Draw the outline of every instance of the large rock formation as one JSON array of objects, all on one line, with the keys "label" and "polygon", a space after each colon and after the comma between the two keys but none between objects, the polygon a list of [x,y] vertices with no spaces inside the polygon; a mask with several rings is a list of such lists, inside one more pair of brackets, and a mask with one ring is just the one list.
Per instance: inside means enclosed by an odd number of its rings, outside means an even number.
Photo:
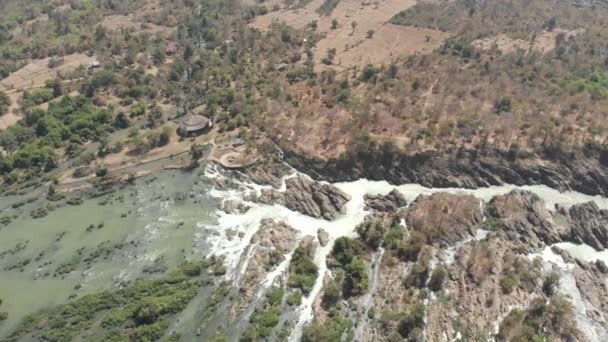
[{"label": "large rock formation", "polygon": [[608,247],[608,210],[600,210],[595,202],[589,202],[583,204],[575,205],[570,208],[569,213],[571,220],[571,240],[577,243],[585,243],[601,251]]},{"label": "large rock formation", "polygon": [[243,254],[250,259],[242,261],[247,264],[239,283],[239,296],[232,308],[231,313],[234,318],[243,311],[252,304],[252,300],[254,296],[263,282],[267,274],[285,259],[285,254],[288,254],[295,246],[298,235],[298,231],[283,222],[276,222],[270,219],[264,219],[260,224],[259,230],[252,236],[251,243]]},{"label": "large rock formation", "polygon": [[336,218],[338,214],[342,212],[346,202],[350,200],[350,196],[334,186],[313,181],[301,176],[286,179],[286,189],[284,192],[274,189],[264,189],[258,201],[268,204],[280,204],[290,209],[312,217],[321,218],[328,220],[332,220]]},{"label": "large rock formation", "polygon": [[402,193],[395,189],[386,195],[375,195],[365,194],[365,201],[366,209],[371,210],[382,212],[388,212],[393,213],[397,211],[398,209],[407,205],[407,202],[405,198]]},{"label": "large rock formation", "polygon": [[479,200],[473,196],[467,195],[458,195],[447,193],[436,193],[429,196],[421,195],[411,204],[407,211],[406,220],[408,227],[414,230],[422,232],[426,235],[428,241],[451,244],[474,235],[476,230],[481,225],[483,218]]},{"label": "large rock formation", "polygon": [[481,156],[478,150],[469,151],[458,149],[447,151],[426,151],[410,154],[394,151],[390,153],[366,153],[366,159],[362,159],[359,154],[350,154],[338,159],[325,160],[293,152],[285,148],[286,161],[297,169],[304,170],[315,179],[333,181],[331,182],[361,179],[386,180],[395,184],[414,183],[429,187],[451,187],[474,188],[506,184],[524,185],[531,184],[543,184],[561,190],[574,190],[593,195],[608,195],[608,163],[600,157],[575,157],[559,160],[546,158],[541,156],[513,160],[500,151],[487,151]]},{"label": "large rock formation", "polygon": [[528,191],[515,190],[507,194],[495,197],[490,203],[488,210],[491,220],[495,220],[500,229],[504,231],[509,239],[520,242],[534,249],[542,248],[546,245],[559,242],[568,235],[568,228],[555,223],[552,216],[546,208],[544,201],[535,194]]}]

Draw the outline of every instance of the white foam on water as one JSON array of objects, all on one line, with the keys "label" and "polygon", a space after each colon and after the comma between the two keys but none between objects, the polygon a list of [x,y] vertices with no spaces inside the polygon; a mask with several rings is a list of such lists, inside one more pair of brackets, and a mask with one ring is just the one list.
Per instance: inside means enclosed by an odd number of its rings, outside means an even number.
[{"label": "white foam on water", "polygon": [[608,250],[600,251],[602,252],[596,250],[592,247],[588,245],[584,244],[577,244],[566,242],[562,243],[558,243],[554,245],[559,248],[568,252],[572,256],[581,260],[588,262],[594,262],[600,260],[607,264],[608,264]]},{"label": "white foam on water", "polygon": [[[230,199],[247,204],[250,208],[246,213],[228,214],[218,210],[217,215],[218,224],[214,225],[205,224],[198,226],[218,233],[210,236],[200,236],[211,246],[209,253],[224,257],[227,269],[227,276],[233,279],[237,276],[239,262],[252,237],[258,229],[262,219],[270,218],[276,221],[283,221],[300,232],[300,239],[307,235],[316,236],[317,228],[322,227],[329,233],[329,241],[327,245],[316,249],[314,260],[318,267],[319,275],[310,294],[304,298],[298,310],[299,316],[289,340],[297,341],[301,336],[303,326],[313,319],[313,302],[322,289],[324,276],[327,271],[326,259],[333,247],[335,240],[340,237],[356,237],[355,227],[364,220],[367,213],[364,204],[364,194],[386,195],[396,187],[410,203],[420,195],[428,195],[439,192],[446,192],[460,194],[470,194],[485,202],[490,201],[495,196],[505,194],[515,189],[531,191],[544,200],[548,209],[554,209],[555,204],[566,206],[595,200],[600,208],[608,208],[608,199],[574,192],[561,192],[542,185],[522,186],[507,185],[476,189],[444,188],[427,188],[416,184],[392,185],[384,181],[373,181],[362,179],[353,182],[342,182],[332,184],[351,196],[351,200],[346,203],[344,213],[332,221],[310,217],[278,205],[268,205],[247,201],[251,193],[259,195],[263,189],[269,189],[270,187],[234,180],[235,184],[239,185],[239,189],[221,190],[213,189],[208,193],[214,197],[224,200]],[[285,261],[267,276],[263,285],[270,286],[278,276],[287,270],[289,262]],[[224,176],[215,168],[211,167],[206,172],[205,177],[218,179]],[[286,179],[300,175],[308,178],[308,176],[295,172],[283,178],[279,191],[286,191]],[[558,262],[556,258],[548,252],[543,252],[543,259]],[[473,239],[480,240],[486,237],[487,231],[479,231]],[[226,232],[230,230],[236,231],[238,235],[231,239],[226,238]],[[454,257],[447,252],[443,260],[449,262]]]},{"label": "white foam on water", "polygon": [[[545,263],[545,270],[555,269],[560,273],[559,292],[568,298],[573,305],[577,327],[590,342],[602,342],[608,340],[608,332],[601,328],[588,317],[587,312],[597,310],[592,303],[585,299],[577,285],[576,280],[572,272],[576,264],[566,262],[561,255],[554,252],[550,246],[547,246],[542,252],[529,255],[528,257],[532,259],[540,256]],[[564,250],[573,249],[585,250],[587,258],[594,257],[588,253],[588,249],[572,244],[567,244],[559,243]]]}]

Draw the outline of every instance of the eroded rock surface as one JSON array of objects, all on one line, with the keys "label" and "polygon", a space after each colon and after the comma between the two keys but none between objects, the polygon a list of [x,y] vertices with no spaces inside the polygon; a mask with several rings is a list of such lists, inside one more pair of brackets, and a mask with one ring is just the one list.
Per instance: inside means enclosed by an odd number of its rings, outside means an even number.
[{"label": "eroded rock surface", "polygon": [[429,196],[421,195],[412,203],[408,209],[406,218],[407,226],[412,229],[424,233],[429,241],[438,242],[442,244],[451,244],[468,237],[473,236],[482,223],[483,217],[479,200],[473,196],[467,195],[458,195],[447,193],[436,193]]},{"label": "eroded rock surface", "polygon": [[310,180],[301,176],[286,179],[286,189],[284,192],[274,189],[264,189],[258,201],[269,204],[280,204],[290,209],[315,218],[323,218],[327,220],[332,220],[336,218],[339,213],[343,212],[345,203],[350,200],[350,196],[338,188],[329,184],[325,184]]},{"label": "eroded rock surface", "polygon": [[251,243],[244,255],[250,256],[240,282],[239,296],[232,310],[233,316],[242,312],[251,304],[254,296],[259,289],[267,274],[285,259],[285,254],[288,254],[295,246],[298,235],[298,231],[290,226],[283,222],[276,222],[270,219],[264,219],[260,224],[259,230],[252,236]]},{"label": "eroded rock surface", "polygon": [[407,205],[407,202],[405,198],[402,193],[395,189],[386,195],[373,195],[365,194],[365,201],[366,209],[371,210],[382,212],[388,212],[395,213],[398,209]]},{"label": "eroded rock surface", "polygon": [[568,227],[559,225],[554,222],[552,214],[546,209],[544,201],[534,193],[527,191],[515,190],[507,194],[495,197],[490,203],[488,210],[493,219],[497,220],[497,224],[510,240],[518,241],[534,249],[541,248],[548,244],[560,242],[563,238],[568,236],[569,231]]},{"label": "eroded rock surface", "polygon": [[608,210],[600,210],[595,202],[589,202],[579,205],[575,205],[570,208],[569,213],[571,220],[571,239],[577,243],[584,243],[589,245],[600,251],[608,247]]}]

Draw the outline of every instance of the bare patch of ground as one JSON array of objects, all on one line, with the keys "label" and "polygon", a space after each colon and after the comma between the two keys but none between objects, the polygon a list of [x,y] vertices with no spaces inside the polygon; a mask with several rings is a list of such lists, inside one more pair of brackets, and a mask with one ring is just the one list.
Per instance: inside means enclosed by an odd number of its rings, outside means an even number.
[{"label": "bare patch of ground", "polygon": [[366,39],[358,45],[338,53],[334,61],[335,67],[342,67],[346,68],[354,66],[361,66],[367,64],[379,64],[392,61],[397,57],[416,54],[425,54],[430,53],[435,49],[439,47],[450,34],[437,30],[422,28],[411,27],[388,24],[384,24],[374,34],[372,38]]},{"label": "bare patch of ground", "polygon": [[4,79],[0,81],[0,90],[9,93],[13,90],[24,90],[43,86],[46,81],[61,75],[64,75],[75,70],[80,66],[86,66],[93,62],[96,58],[81,54],[71,54],[63,57],[63,63],[55,68],[49,68],[49,61],[51,61],[51,57],[33,61],[10,75]]},{"label": "bare patch of ground", "polygon": [[[262,30],[268,29],[274,21],[282,21],[297,29],[302,29],[315,20],[318,26],[317,31],[326,35],[317,44],[314,50],[317,68],[321,69],[329,67],[321,63],[322,59],[326,57],[329,49],[336,49],[333,67],[340,69],[356,66],[360,66],[370,63],[377,64],[387,62],[400,56],[421,53],[428,53],[441,44],[449,34],[436,30],[393,25],[387,23],[391,18],[400,12],[416,4],[416,0],[382,0],[378,1],[344,0],[340,1],[329,16],[324,16],[317,13],[318,8],[323,4],[324,0],[314,0],[303,8],[291,10],[285,9],[258,17],[251,23],[252,27]],[[334,28],[333,20],[338,24]]]},{"label": "bare patch of ground", "polygon": [[9,93],[8,95],[11,100],[11,105],[8,112],[4,115],[0,116],[0,130],[5,129],[13,125],[18,122],[21,118],[17,113],[19,100],[23,94],[20,92]]},{"label": "bare patch of ground", "polygon": [[555,47],[557,35],[564,34],[566,39],[571,36],[575,36],[583,31],[581,30],[572,30],[556,29],[552,31],[542,31],[527,39],[513,38],[505,34],[501,34],[496,36],[488,37],[476,40],[472,44],[476,47],[483,50],[491,50],[495,48],[504,53],[508,53],[520,50],[535,50],[541,52],[551,52]]}]

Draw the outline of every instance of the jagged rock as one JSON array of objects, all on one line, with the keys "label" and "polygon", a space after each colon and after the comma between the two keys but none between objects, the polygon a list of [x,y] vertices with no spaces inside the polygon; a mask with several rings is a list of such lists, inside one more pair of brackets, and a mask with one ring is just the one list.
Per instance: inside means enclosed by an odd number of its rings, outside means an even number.
[{"label": "jagged rock", "polygon": [[608,211],[604,210],[600,210],[595,202],[589,202],[582,204],[574,205],[570,208],[569,212],[571,220],[571,238],[574,242],[581,243],[585,243],[591,246],[597,250],[601,251],[608,247]]},{"label": "jagged rock", "polygon": [[366,209],[370,210],[369,209],[381,212],[388,212],[393,213],[397,211],[398,209],[407,205],[407,202],[405,198],[402,193],[395,189],[386,195],[375,195],[365,194],[365,201]]},{"label": "jagged rock", "polygon": [[489,213],[498,223],[500,227],[506,234],[508,238],[514,241],[518,241],[534,249],[543,248],[545,245],[560,242],[564,236],[568,236],[568,227],[560,226],[555,223],[552,216],[546,208],[543,200],[535,194],[528,191],[515,190],[510,193],[493,198],[489,205]]},{"label": "jagged rock", "polygon": [[250,305],[252,305],[255,294],[260,290],[260,286],[267,274],[285,259],[285,254],[289,253],[295,246],[298,234],[297,230],[283,222],[276,222],[271,219],[265,219],[260,222],[259,230],[252,236],[251,243],[243,254],[248,260],[240,260],[246,265],[239,283],[239,295],[230,311],[232,317],[236,317],[241,313]]},{"label": "jagged rock", "polygon": [[321,246],[324,247],[326,246],[329,241],[329,235],[323,228],[319,228],[317,232],[317,237]]},{"label": "jagged rock", "polygon": [[251,243],[267,248],[276,249],[282,253],[287,253],[291,248],[297,233],[295,229],[283,222],[276,222],[271,219],[263,219],[260,224],[260,228],[252,237]]},{"label": "jagged rock", "polygon": [[307,249],[310,249],[312,255],[313,254],[316,249],[317,245],[315,241],[315,237],[310,235],[307,235],[303,237],[300,244],[301,246]]},{"label": "jagged rock", "polygon": [[597,260],[596,263],[597,268],[604,274],[608,274],[608,266],[605,262],[601,260]]},{"label": "jagged rock", "polygon": [[425,233],[428,241],[451,244],[474,235],[476,230],[482,222],[483,217],[478,199],[469,195],[458,195],[447,193],[436,193],[429,196],[421,195],[411,204],[407,211],[406,218],[407,226],[415,230]]},{"label": "jagged rock", "polygon": [[295,168],[304,170],[314,178],[333,182],[353,180],[364,178],[388,181],[395,184],[414,183],[429,187],[450,187],[473,188],[501,185],[505,183],[518,185],[533,184],[543,184],[559,190],[574,190],[592,195],[608,195],[608,167],[597,158],[580,157],[566,158],[561,160],[547,159],[541,156],[513,160],[505,157],[500,151],[487,151],[481,156],[476,149],[469,151],[456,148],[448,151],[440,150],[429,150],[408,154],[398,151],[390,153],[367,154],[365,161],[356,154],[350,154],[350,158],[322,159],[318,156],[291,151],[288,146],[284,146],[286,161]]},{"label": "jagged rock", "polygon": [[324,184],[310,180],[304,177],[298,176],[286,180],[286,189],[283,193],[275,189],[264,189],[258,199],[262,203],[283,205],[290,209],[312,217],[321,218],[328,220],[333,220],[343,209],[346,202],[350,200],[350,196],[331,184]]},{"label": "jagged rock", "polygon": [[248,211],[250,208],[249,206],[241,202],[237,202],[233,200],[224,200],[220,209],[228,214],[242,214]]},{"label": "jagged rock", "polygon": [[599,326],[603,327],[603,331],[599,336],[601,341],[606,341],[608,338],[608,286],[605,275],[597,265],[596,263],[585,263],[584,267],[577,265],[573,270],[573,275],[576,282],[576,286],[581,293],[582,297],[586,300],[587,312],[587,317],[596,322]]}]

